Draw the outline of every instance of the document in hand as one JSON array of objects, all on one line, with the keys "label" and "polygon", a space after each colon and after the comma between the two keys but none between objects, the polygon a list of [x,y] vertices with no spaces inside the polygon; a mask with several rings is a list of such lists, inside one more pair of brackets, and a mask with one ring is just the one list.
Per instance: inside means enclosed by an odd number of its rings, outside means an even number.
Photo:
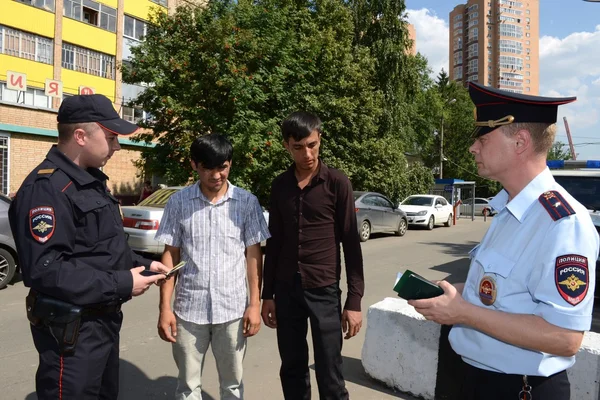
[{"label": "document in hand", "polygon": [[398,293],[398,296],[406,300],[413,300],[431,298],[436,297],[444,293],[442,289],[437,285],[423,277],[407,269],[404,273],[399,272],[393,290]]}]

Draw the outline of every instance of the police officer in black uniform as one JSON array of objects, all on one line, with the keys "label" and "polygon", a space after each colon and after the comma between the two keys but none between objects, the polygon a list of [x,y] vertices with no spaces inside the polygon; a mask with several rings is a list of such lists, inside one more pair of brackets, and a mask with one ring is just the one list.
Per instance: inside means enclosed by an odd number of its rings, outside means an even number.
[{"label": "police officer in black uniform", "polygon": [[36,375],[36,390],[38,399],[118,399],[119,333],[122,322],[121,304],[134,296],[142,294],[153,284],[164,278],[168,269],[161,262],[148,260],[136,254],[129,248],[123,228],[118,201],[107,189],[107,177],[100,169],[120,147],[117,135],[128,135],[137,131],[137,126],[121,119],[109,99],[101,95],[70,96],[63,101],[58,113],[58,144],[51,148],[43,162],[30,173],[23,183],[10,207],[9,217],[19,256],[24,283],[31,289],[26,301],[34,344],[39,354],[39,365]]}]

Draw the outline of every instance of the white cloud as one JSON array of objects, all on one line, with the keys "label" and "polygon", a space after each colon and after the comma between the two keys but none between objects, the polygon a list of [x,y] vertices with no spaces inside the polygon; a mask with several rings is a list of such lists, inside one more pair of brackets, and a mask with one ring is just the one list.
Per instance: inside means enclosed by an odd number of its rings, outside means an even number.
[{"label": "white cloud", "polygon": [[434,12],[426,8],[418,10],[407,10],[408,17],[408,21],[415,26],[416,34],[416,45],[417,51],[427,58],[429,65],[432,70],[432,76],[435,77],[443,69],[448,73],[449,43],[449,28],[447,22],[443,19],[436,16]]},{"label": "white cloud", "polygon": [[[600,24],[594,32],[575,32],[563,38],[545,36],[540,39],[540,95],[553,97],[570,96],[577,96],[577,102],[559,107],[558,132],[560,141],[566,142],[566,134],[563,117],[567,118],[574,144],[581,143],[600,142],[600,50]],[[575,146],[580,158],[600,159],[600,145],[588,145],[584,146]]]}]

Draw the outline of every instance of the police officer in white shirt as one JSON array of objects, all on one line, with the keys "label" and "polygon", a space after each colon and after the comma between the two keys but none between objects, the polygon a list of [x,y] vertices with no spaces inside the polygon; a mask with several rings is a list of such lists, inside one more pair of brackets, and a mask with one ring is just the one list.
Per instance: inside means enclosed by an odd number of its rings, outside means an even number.
[{"label": "police officer in white shirt", "polygon": [[465,363],[465,376],[461,399],[523,399],[570,400],[570,387],[566,370],[573,365],[584,336],[591,326],[599,238],[588,211],[555,181],[546,164],[546,156],[555,139],[558,106],[572,102],[576,98],[547,98],[516,94],[471,83],[468,90],[476,108],[476,123],[475,140],[470,149],[475,158],[480,176],[498,181],[505,187],[490,203],[498,212],[481,242],[471,253],[471,264],[466,283],[453,286],[445,281],[439,282],[445,294],[436,298],[408,302],[426,318],[452,327],[449,338],[452,347]]}]

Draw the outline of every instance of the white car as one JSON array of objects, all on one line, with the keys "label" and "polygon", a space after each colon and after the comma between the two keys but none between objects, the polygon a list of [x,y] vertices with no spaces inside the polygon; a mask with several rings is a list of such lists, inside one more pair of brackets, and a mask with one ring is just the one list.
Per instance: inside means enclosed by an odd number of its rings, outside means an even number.
[{"label": "white car", "polygon": [[431,231],[436,224],[443,224],[449,228],[452,223],[453,208],[444,197],[435,195],[414,195],[408,197],[400,204],[398,208],[404,211],[408,218],[409,225],[414,225],[427,227]]},{"label": "white car", "polygon": [[[489,203],[492,198],[487,199],[485,198],[477,198],[477,196],[474,200],[475,202],[474,215],[479,216],[484,215],[485,212],[489,216],[497,214],[497,211],[493,209]],[[461,215],[471,215],[472,211],[472,200],[473,199],[469,198],[462,201],[461,208]]]},{"label": "white car", "polygon": [[[158,229],[164,212],[164,208],[170,196],[184,188],[184,186],[174,186],[160,189],[156,191],[137,205],[135,206],[126,206],[122,207],[124,229],[128,237],[128,243],[132,250],[144,253],[161,254],[164,250],[164,244],[154,239]],[[269,213],[263,207],[263,214],[268,225],[269,217]]]}]

